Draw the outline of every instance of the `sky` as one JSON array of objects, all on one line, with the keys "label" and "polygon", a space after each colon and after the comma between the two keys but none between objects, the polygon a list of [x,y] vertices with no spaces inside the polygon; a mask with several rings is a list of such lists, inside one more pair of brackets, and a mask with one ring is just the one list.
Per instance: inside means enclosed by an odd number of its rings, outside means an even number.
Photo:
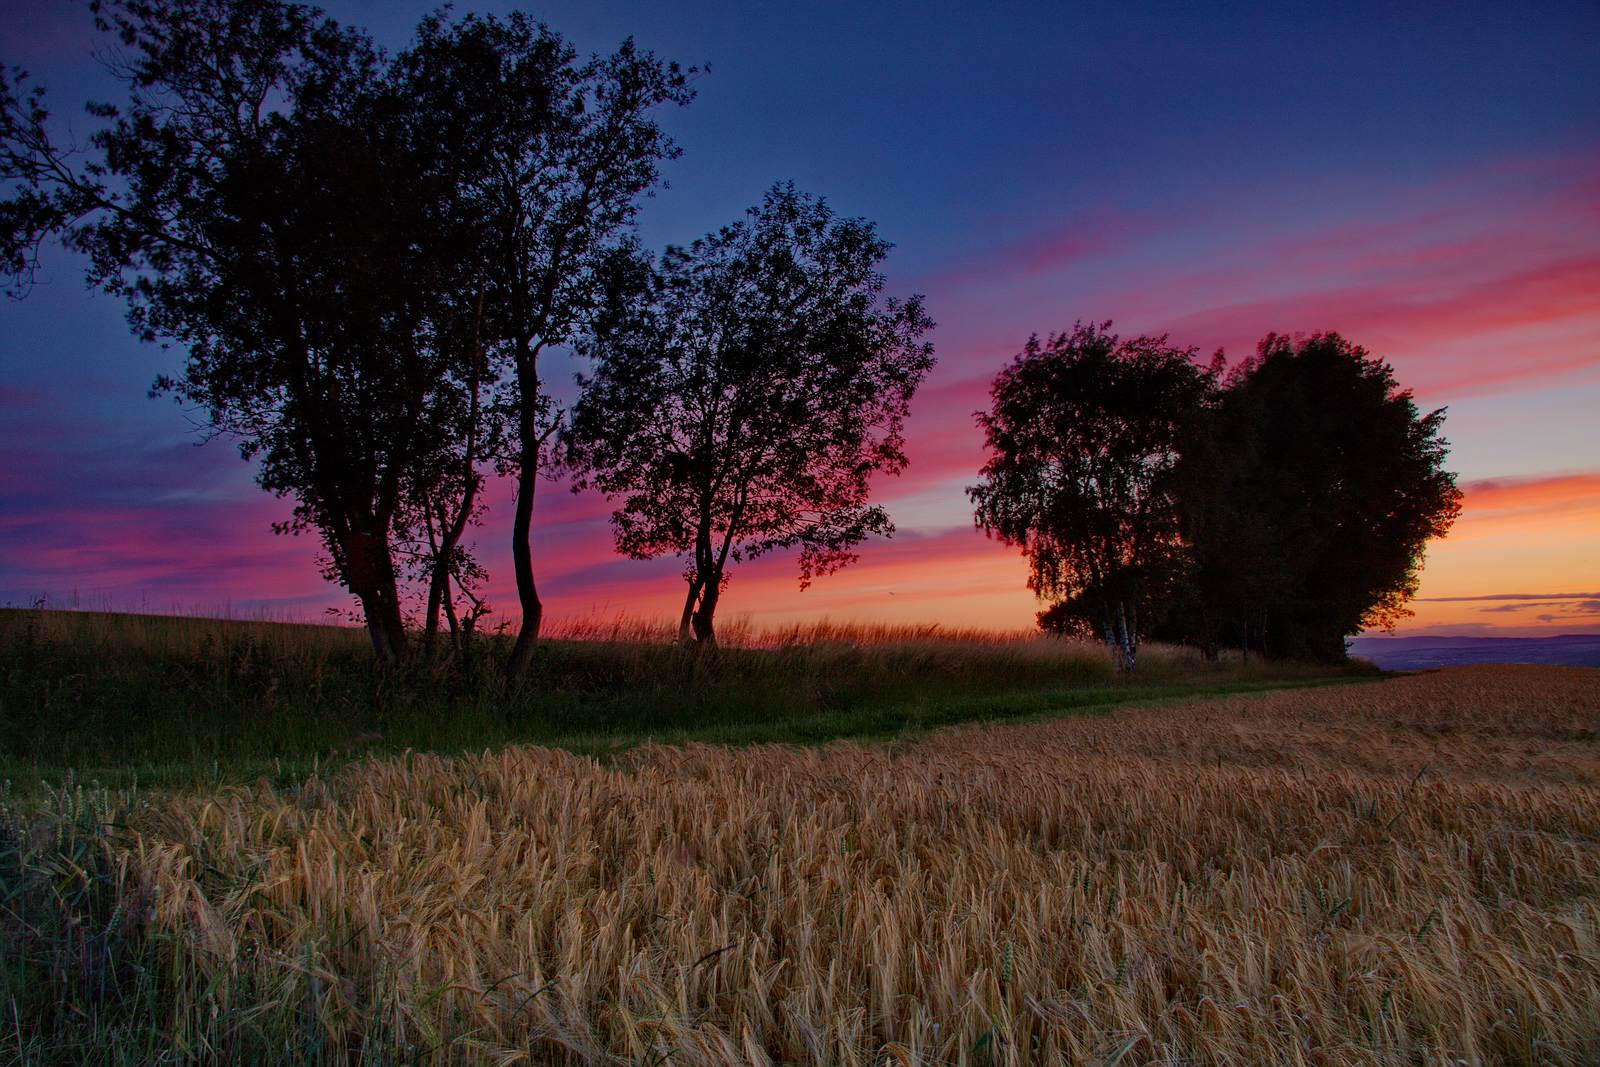
[{"label": "sky", "polygon": [[[940,362],[912,404],[906,472],[874,487],[899,527],[894,539],[865,544],[855,565],[800,592],[792,558],[768,558],[735,570],[721,610],[766,625],[819,617],[1020,629],[1037,612],[1020,555],[974,531],[965,492],[984,456],[972,413],[985,404],[988,380],[1029,338],[1095,319],[1241,359],[1263,334],[1337,330],[1389,361],[1426,411],[1442,406],[1465,509],[1448,538],[1430,544],[1415,613],[1400,632],[1522,636],[1600,632],[1600,63],[1600,7],[1592,3],[1403,5],[975,4],[633,4],[567,1],[526,8],[587,52],[612,50],[627,35],[664,57],[704,66],[693,105],[662,116],[684,151],[639,217],[645,244],[683,243],[736,217],[778,179],[825,197],[839,213],[870,218],[895,246],[885,266],[891,294],[925,293]],[[155,375],[179,368],[182,354],[132,339],[117,300],[86,290],[80,260],[48,248],[41,283],[24,301],[0,303],[0,602],[310,619],[349,605],[320,575],[314,541],[271,534],[290,506],[256,489],[251,468],[226,441],[202,444],[196,414],[145,395]],[[612,552],[605,501],[548,483],[536,506],[535,563],[550,616],[674,616],[684,594],[677,561],[628,561]],[[26,67],[49,91],[63,129],[85,130],[82,99],[110,95],[88,13],[77,3],[0,0],[0,62]],[[499,620],[514,617],[506,486],[476,539]],[[350,0],[326,8],[398,49],[430,4]],[[571,364],[557,364],[556,386],[570,393]],[[457,10],[505,11],[512,5],[460,3]]]}]

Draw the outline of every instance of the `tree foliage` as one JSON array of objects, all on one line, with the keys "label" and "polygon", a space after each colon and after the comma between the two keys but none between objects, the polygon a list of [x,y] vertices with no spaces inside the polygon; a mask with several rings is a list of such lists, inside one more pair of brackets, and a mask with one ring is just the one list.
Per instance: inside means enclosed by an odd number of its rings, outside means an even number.
[{"label": "tree foliage", "polygon": [[1444,465],[1449,447],[1441,435],[1445,411],[1420,412],[1410,392],[1400,388],[1389,365],[1333,332],[1296,339],[1269,333],[1253,358],[1234,368],[1216,398],[1203,447],[1195,449],[1184,480],[1187,537],[1193,553],[1190,608],[1172,620],[1182,635],[1214,645],[1221,631],[1273,655],[1339,659],[1345,655],[1344,638],[1365,628],[1390,628],[1410,611],[1404,605],[1415,594],[1427,540],[1445,535],[1460,510],[1461,493]]},{"label": "tree foliage", "polygon": [[18,294],[30,285],[41,241],[52,235],[88,256],[90,281],[125,298],[137,334],[187,351],[183,372],[157,384],[207,411],[214,431],[236,437],[264,487],[295,501],[285,530],[315,529],[326,545],[328,573],[358,597],[380,657],[400,656],[407,644],[399,583],[409,568],[428,588],[425,631],[430,641],[441,609],[454,622],[452,584],[482,611],[470,585],[483,574],[462,541],[480,515],[485,463],[518,475],[513,553],[525,624],[513,665],[522,664],[541,619],[529,543],[534,485],[551,424],[536,365],[543,348],[572,340],[635,256],[626,232],[638,198],[676,150],[648,113],[658,104],[688,100],[685,73],[625,43],[615,54],[583,61],[557,34],[526,18],[425,18],[411,47],[392,58],[311,7],[279,0],[111,0],[93,5],[98,26],[119,43],[114,69],[128,91],[125,103],[90,106],[100,123],[81,156],[52,138],[43,95],[15,71],[0,83],[0,173],[9,189],[0,207],[0,257]]},{"label": "tree foliage", "polygon": [[26,284],[39,240],[52,233],[88,256],[90,281],[126,299],[131,326],[143,339],[180,345],[187,353],[181,374],[156,385],[205,410],[214,431],[235,437],[245,457],[257,459],[261,486],[295,502],[285,530],[314,529],[325,544],[328,573],[358,597],[379,656],[392,659],[406,649],[395,544],[417,541],[421,499],[436,491],[470,408],[476,420],[490,415],[463,395],[485,376],[469,337],[472,240],[453,190],[453,148],[414,114],[407,95],[363,33],[341,27],[310,7],[277,2],[123,0],[94,5],[98,25],[119,42],[113,69],[127,90],[125,102],[90,106],[101,121],[82,159],[51,139],[42,95],[4,98],[5,175],[12,184],[0,239],[15,282]]},{"label": "tree foliage", "polygon": [[1446,533],[1460,509],[1460,492],[1444,466],[1448,449],[1440,435],[1445,411],[1422,414],[1386,364],[1333,332],[1296,339],[1268,334],[1255,355],[1224,376],[1220,353],[1206,368],[1162,338],[1121,341],[1105,325],[1078,325],[1073,332],[1030,344],[994,381],[992,410],[978,414],[992,454],[971,494],[979,527],[1023,549],[1030,561],[1030,587],[1053,604],[1038,615],[1041,629],[1069,636],[1102,632],[1122,667],[1129,668],[1141,633],[1196,643],[1212,656],[1225,640],[1268,655],[1337,660],[1345,656],[1344,638],[1365,628],[1393,626],[1416,591],[1426,542]]},{"label": "tree foliage", "polygon": [[540,380],[539,357],[551,346],[572,343],[589,329],[599,311],[624,295],[618,287],[637,280],[636,254],[629,232],[641,196],[657,182],[661,163],[679,154],[654,115],[660,106],[689,102],[688,72],[626,42],[614,54],[584,59],[550,28],[517,13],[504,18],[468,16],[452,24],[437,16],[423,20],[416,45],[399,60],[418,107],[463,146],[456,170],[462,196],[475,219],[484,268],[486,345],[503,384],[501,407],[512,414],[499,469],[516,477],[511,551],[523,622],[509,668],[515,676],[526,671],[542,617],[530,543],[535,492],[555,423]]},{"label": "tree foliage", "polygon": [[1175,473],[1211,386],[1211,372],[1195,363],[1195,351],[1169,346],[1165,337],[1118,338],[1107,324],[1082,324],[1042,342],[1036,335],[991,384],[991,409],[977,415],[990,455],[980,471],[980,482],[968,490],[980,529],[1022,549],[1030,564],[1029,586],[1041,597],[1066,604],[1042,624],[1094,618],[1123,669],[1134,668],[1141,622],[1175,570],[1182,546]]},{"label": "tree foliage", "polygon": [[933,364],[932,346],[920,339],[932,327],[919,298],[887,299],[878,266],[890,249],[869,222],[836,216],[824,202],[779,184],[746,217],[683,248],[670,248],[655,267],[650,300],[623,308],[605,319],[585,349],[596,365],[575,408],[565,445],[580,486],[591,484],[619,504],[612,516],[618,550],[637,559],[676,553],[686,557],[688,590],[679,634],[714,643],[714,613],[730,562],[797,547],[801,586],[852,561],[854,545],[894,529],[885,510],[868,502],[874,474],[897,473],[905,464],[902,428],[912,394]]}]

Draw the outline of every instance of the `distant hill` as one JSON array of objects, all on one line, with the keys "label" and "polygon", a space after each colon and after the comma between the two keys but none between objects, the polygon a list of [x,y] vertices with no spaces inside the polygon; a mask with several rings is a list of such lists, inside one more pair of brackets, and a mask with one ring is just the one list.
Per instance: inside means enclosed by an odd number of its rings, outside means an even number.
[{"label": "distant hill", "polygon": [[1409,670],[1484,663],[1534,664],[1600,667],[1600,634],[1532,638],[1426,636],[1404,637],[1358,637],[1352,643],[1351,653],[1387,670]]}]

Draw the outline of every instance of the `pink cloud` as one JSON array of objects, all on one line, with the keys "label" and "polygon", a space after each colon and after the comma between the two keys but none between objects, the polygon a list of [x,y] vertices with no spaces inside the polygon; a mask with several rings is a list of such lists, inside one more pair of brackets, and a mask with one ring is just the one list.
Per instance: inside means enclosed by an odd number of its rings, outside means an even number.
[{"label": "pink cloud", "polygon": [[[997,366],[1030,333],[1064,329],[1076,318],[1114,318],[1123,332],[1169,332],[1175,342],[1246,356],[1264,333],[1337,329],[1397,365],[1402,382],[1424,392],[1446,395],[1525,388],[1600,364],[1600,215],[1592,155],[1586,153],[1477,167],[1410,193],[1410,200],[1340,222],[1286,232],[1244,206],[1203,219],[1132,220],[1109,213],[1102,224],[1084,220],[1064,231],[999,246],[963,271],[982,297],[957,289],[945,295],[961,309],[957,344],[945,357],[966,367]],[[1133,262],[1118,255],[1162,227],[1182,231],[1187,255]],[[1001,314],[1017,325],[1007,345],[974,345],[979,321],[992,324]],[[1018,265],[1060,275],[1059,289],[1018,285]],[[1208,260],[1202,270],[1193,267],[1196,254]]]},{"label": "pink cloud", "polygon": [[1600,508],[1600,471],[1535,478],[1484,479],[1465,483],[1462,487],[1464,495],[1463,519],[1516,516],[1523,517],[1581,509]]},{"label": "pink cloud", "polygon": [[1332,288],[1213,307],[1167,320],[1162,327],[1181,339],[1198,338],[1242,355],[1253,349],[1253,340],[1268,331],[1334,329],[1411,371],[1401,382],[1436,393],[1498,383],[1527,383],[1600,363],[1600,347],[1550,352],[1516,366],[1506,366],[1493,352],[1466,360],[1451,346],[1486,334],[1578,324],[1600,328],[1600,255],[1507,271],[1476,283],[1444,287],[1422,280]]}]

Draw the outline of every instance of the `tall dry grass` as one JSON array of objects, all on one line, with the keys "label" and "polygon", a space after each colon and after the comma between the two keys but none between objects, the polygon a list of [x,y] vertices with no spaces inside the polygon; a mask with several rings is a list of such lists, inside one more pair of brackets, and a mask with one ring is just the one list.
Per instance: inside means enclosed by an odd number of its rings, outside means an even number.
[{"label": "tall dry grass", "polygon": [[[96,646],[118,653],[209,652],[226,643],[251,643],[282,652],[324,653],[367,650],[369,641],[364,627],[264,619],[172,614],[135,614],[80,610],[25,610],[0,608],[0,634],[26,633],[35,640]],[[903,649],[928,648],[986,656],[1012,651],[1038,659],[1104,661],[1108,655],[1100,643],[1048,637],[1035,628],[1001,629],[933,624],[887,623],[822,619],[761,625],[746,615],[734,615],[718,625],[718,644],[729,649],[764,650],[809,650],[818,648]],[[665,618],[624,614],[555,617],[540,632],[546,641],[615,645],[671,645],[677,636],[677,624]],[[1148,645],[1146,662],[1191,664],[1200,660],[1197,650],[1171,645]],[[495,632],[484,638],[493,643]]]},{"label": "tall dry grass", "polygon": [[484,642],[468,660],[423,655],[392,669],[376,664],[363,632],[349,628],[167,617],[0,609],[0,777],[25,790],[67,779],[111,785],[185,789],[251,782],[263,773],[283,784],[365,753],[470,752],[511,743],[540,744],[599,753],[648,740],[811,743],[841,737],[885,737],[960,721],[1096,710],[1135,694],[1162,695],[1338,682],[1353,675],[1347,670],[1262,662],[1209,664],[1185,649],[1151,649],[1134,676],[1116,676],[1104,647],[1032,635],[923,627],[820,625],[776,629],[730,626],[730,643],[711,656],[670,644],[671,629],[645,621],[620,619],[568,622],[541,644],[528,685],[510,685],[496,666],[510,645],[497,637]]},{"label": "tall dry grass", "polygon": [[114,857],[122,895],[182,957],[186,986],[171,1014],[185,1046],[225,1062],[239,1031],[215,1021],[283,1017],[284,1047],[363,1062],[754,1064],[1590,1064],[1600,1059],[1600,672],[1546,668],[1470,668],[1379,683],[1208,701],[1028,726],[959,729],[889,746],[640,748],[611,764],[535,747],[455,759],[416,756],[358,766],[291,792],[256,787],[163,803],[140,814]]}]

